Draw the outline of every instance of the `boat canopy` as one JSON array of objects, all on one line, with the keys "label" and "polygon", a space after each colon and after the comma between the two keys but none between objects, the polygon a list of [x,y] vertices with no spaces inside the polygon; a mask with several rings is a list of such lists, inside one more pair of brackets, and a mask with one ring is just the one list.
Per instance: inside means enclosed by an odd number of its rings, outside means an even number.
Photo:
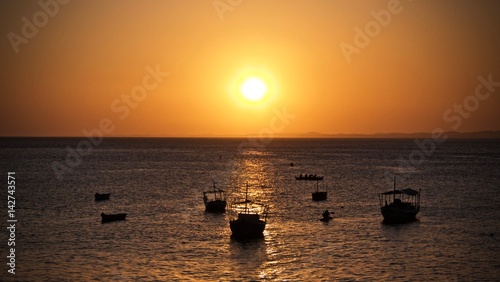
[{"label": "boat canopy", "polygon": [[402,194],[409,195],[413,196],[418,195],[419,192],[415,190],[411,189],[407,188],[409,189],[398,190],[394,190],[382,193],[382,195]]}]

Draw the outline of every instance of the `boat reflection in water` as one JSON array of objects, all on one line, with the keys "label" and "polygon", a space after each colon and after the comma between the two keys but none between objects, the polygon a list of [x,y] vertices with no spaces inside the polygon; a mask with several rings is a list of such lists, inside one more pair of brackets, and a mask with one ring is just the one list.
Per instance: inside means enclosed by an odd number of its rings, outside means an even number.
[{"label": "boat reflection in water", "polygon": [[264,237],[263,233],[267,223],[268,205],[248,200],[248,184],[246,184],[245,201],[234,203],[232,209],[237,217],[230,220],[230,228],[232,233],[232,237],[236,239],[240,239],[244,240],[260,238]]},{"label": "boat reflection in water", "polygon": [[420,210],[420,190],[418,191],[412,189],[408,189],[396,190],[396,177],[394,177],[394,187],[392,191],[384,192],[379,194],[379,198],[380,202],[381,212],[384,218],[384,223],[402,223],[414,221],[416,220],[416,216]]}]

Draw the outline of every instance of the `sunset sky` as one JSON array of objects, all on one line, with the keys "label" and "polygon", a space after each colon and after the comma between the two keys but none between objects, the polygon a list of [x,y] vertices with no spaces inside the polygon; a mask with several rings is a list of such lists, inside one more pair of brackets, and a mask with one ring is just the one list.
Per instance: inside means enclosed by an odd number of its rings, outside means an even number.
[{"label": "sunset sky", "polygon": [[[269,1],[259,0],[200,0],[126,1],[68,0],[17,1],[0,1],[1,32],[0,136],[83,136],[83,132],[99,129],[103,120],[109,122],[107,136],[235,136],[257,133],[290,134],[307,132],[363,134],[399,132],[429,132],[437,128],[465,132],[500,129],[500,1],[357,0],[316,1],[294,0]],[[265,85],[264,97],[253,102],[242,95],[241,87],[248,78],[257,79]]]}]

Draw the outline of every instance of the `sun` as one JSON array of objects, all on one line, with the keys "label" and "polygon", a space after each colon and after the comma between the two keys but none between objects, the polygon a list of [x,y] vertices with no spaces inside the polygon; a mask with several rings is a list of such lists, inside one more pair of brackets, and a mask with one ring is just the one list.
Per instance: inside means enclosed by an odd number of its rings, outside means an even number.
[{"label": "sun", "polygon": [[265,83],[260,79],[255,77],[251,77],[247,79],[246,79],[242,85],[241,88],[241,92],[246,99],[252,102],[256,102],[262,100],[267,92],[267,88]]}]

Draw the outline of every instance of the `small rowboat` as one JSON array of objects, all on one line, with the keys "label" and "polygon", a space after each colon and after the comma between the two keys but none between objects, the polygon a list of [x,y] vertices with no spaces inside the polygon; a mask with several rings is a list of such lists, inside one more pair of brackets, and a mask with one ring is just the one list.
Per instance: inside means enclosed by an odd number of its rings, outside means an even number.
[{"label": "small rowboat", "polygon": [[113,214],[109,214],[101,213],[101,218],[102,218],[101,222],[103,223],[105,222],[109,222],[121,220],[125,220],[127,215],[126,213]]},{"label": "small rowboat", "polygon": [[95,196],[95,201],[98,201],[109,200],[110,196],[110,193],[104,194],[96,193]]}]

